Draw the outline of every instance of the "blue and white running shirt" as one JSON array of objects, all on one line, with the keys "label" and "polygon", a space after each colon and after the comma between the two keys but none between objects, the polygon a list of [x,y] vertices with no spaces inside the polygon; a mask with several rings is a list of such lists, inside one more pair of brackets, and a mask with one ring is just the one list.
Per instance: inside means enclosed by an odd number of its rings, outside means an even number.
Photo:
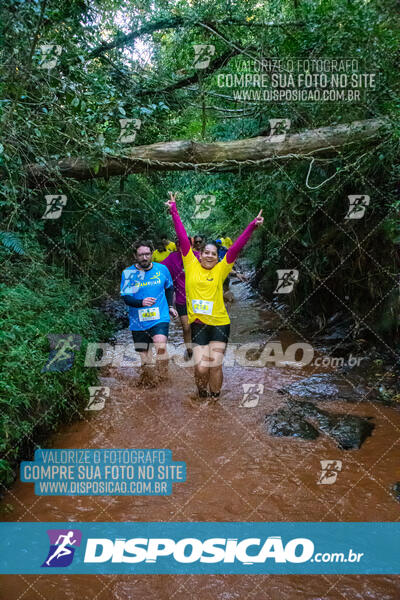
[{"label": "blue and white running shirt", "polygon": [[135,331],[146,330],[152,327],[159,322],[170,322],[169,309],[165,294],[165,289],[173,286],[172,279],[168,268],[161,264],[154,262],[152,268],[146,271],[138,269],[133,265],[125,269],[122,274],[120,292],[121,296],[128,295],[132,295],[136,299],[141,300],[147,297],[153,297],[157,299],[154,305],[150,307],[143,307],[139,308],[128,306],[129,322],[129,329]]}]

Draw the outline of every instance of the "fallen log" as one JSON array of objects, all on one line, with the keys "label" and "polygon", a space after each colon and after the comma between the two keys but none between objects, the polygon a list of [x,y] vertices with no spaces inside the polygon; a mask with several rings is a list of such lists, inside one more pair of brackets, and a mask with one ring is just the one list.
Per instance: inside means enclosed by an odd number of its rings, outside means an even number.
[{"label": "fallen log", "polygon": [[234,171],[241,169],[263,169],[272,161],[338,156],[351,144],[374,144],[382,139],[384,125],[388,123],[387,119],[381,118],[331,126],[290,134],[282,141],[273,137],[257,137],[225,142],[206,143],[183,140],[164,142],[130,148],[128,154],[116,157],[104,156],[95,167],[90,159],[80,158],[67,158],[41,165],[37,164],[27,164],[26,169],[28,187],[34,187],[52,179],[69,178],[81,181],[97,178],[106,178],[134,173],[143,173],[151,171],[174,171],[199,170],[215,172]]}]

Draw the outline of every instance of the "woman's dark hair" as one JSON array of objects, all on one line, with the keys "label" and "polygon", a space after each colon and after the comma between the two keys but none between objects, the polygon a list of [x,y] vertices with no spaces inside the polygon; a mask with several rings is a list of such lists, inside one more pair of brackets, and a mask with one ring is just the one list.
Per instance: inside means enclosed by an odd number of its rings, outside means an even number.
[{"label": "woman's dark hair", "polygon": [[135,242],[133,246],[133,249],[135,253],[137,253],[137,249],[141,246],[149,247],[152,253],[154,251],[154,247],[152,241],[150,240],[140,240],[136,242]]},{"label": "woman's dark hair", "polygon": [[218,253],[218,245],[216,241],[214,240],[206,240],[208,241],[203,241],[201,247],[201,251],[205,251],[204,250],[207,245],[213,245],[216,249]]}]

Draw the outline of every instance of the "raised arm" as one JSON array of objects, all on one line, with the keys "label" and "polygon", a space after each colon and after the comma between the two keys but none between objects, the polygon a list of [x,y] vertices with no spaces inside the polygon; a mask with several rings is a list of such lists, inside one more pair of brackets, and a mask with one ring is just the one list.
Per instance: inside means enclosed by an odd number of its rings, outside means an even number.
[{"label": "raised arm", "polygon": [[236,259],[238,255],[250,238],[253,232],[257,227],[263,223],[262,210],[261,210],[258,215],[246,228],[242,233],[236,240],[228,250],[226,254],[226,260],[229,264],[233,263]]},{"label": "raised arm", "polygon": [[175,229],[176,233],[180,243],[181,253],[185,256],[187,255],[190,249],[190,243],[185,229],[178,212],[175,199],[177,194],[173,195],[170,191],[170,200],[165,203],[169,208],[171,214]]}]

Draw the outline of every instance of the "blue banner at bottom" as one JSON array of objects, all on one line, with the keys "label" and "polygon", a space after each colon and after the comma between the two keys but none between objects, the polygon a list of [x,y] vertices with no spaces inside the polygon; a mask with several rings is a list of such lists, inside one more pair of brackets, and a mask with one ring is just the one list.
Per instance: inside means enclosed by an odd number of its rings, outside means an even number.
[{"label": "blue banner at bottom", "polygon": [[367,523],[311,522],[234,522],[230,523],[198,522],[142,522],[96,523],[91,522],[37,523],[8,522],[0,524],[0,573],[7,574],[246,574],[400,574],[400,523],[394,522]]}]

